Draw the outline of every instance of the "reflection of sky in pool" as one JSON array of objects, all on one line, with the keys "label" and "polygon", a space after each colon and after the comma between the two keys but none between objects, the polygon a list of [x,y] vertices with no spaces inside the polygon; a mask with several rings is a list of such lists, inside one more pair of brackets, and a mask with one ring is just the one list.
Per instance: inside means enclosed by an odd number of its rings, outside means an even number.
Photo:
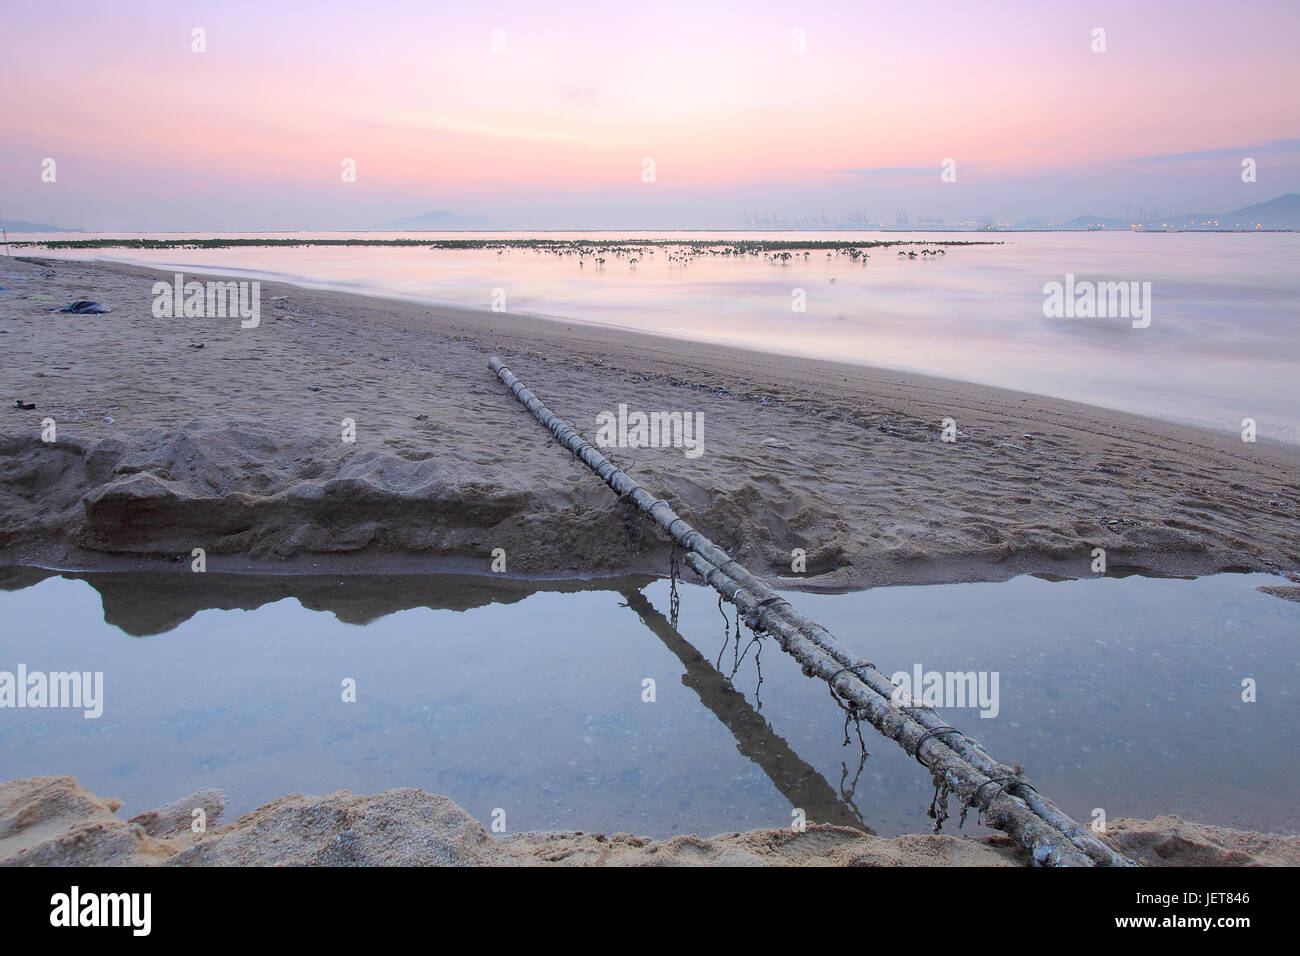
[{"label": "reflection of sky in pool", "polygon": [[[882,834],[928,830],[929,778],[913,759],[864,724],[869,751],[850,802],[844,798],[859,768],[858,746],[843,747],[843,717],[821,682],[806,679],[770,639],[761,650],[761,690],[752,648],[727,683],[733,659],[713,592],[684,584],[677,631],[669,625],[667,581],[601,582],[586,589],[462,578],[251,578],[99,575],[80,580],[52,576],[21,590],[0,592],[0,669],[104,671],[105,716],[86,721],[79,711],[0,710],[0,778],[69,772],[100,795],[123,798],[127,816],[210,786],[226,791],[232,816],[287,793],[366,792],[408,785],[448,795],[483,822],[503,807],[511,831],[565,828],[662,836],[677,832],[714,833],[790,823],[791,806],[803,806],[811,820],[864,824]],[[1279,580],[1265,575],[1220,575],[1193,580],[1107,579],[1053,583],[1026,576],[1002,583],[889,588],[843,595],[787,594],[801,609],[884,670],[986,670],[1000,673],[1000,714],[987,720],[967,708],[941,711],[1002,761],[1024,763],[1031,781],[1080,821],[1102,806],[1110,818],[1175,812],[1189,819],[1243,828],[1291,832],[1299,829],[1296,692],[1300,685],[1300,606],[1253,590]],[[1258,703],[1240,701],[1244,677],[1258,680]],[[343,704],[339,683],[356,679],[358,702]],[[657,702],[642,702],[642,680],[656,680]]]}]

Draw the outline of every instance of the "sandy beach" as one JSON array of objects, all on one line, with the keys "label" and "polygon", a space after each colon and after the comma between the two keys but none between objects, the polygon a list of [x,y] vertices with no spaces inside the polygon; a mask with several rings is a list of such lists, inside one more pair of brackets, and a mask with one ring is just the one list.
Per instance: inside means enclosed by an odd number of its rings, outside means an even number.
[{"label": "sandy beach", "polygon": [[[593,326],[423,305],[263,282],[261,327],[241,330],[238,319],[155,318],[151,286],[173,275],[121,265],[17,257],[7,260],[2,322],[4,421],[0,429],[0,562],[66,568],[158,567],[204,547],[210,570],[488,571],[493,548],[506,549],[509,574],[564,577],[665,572],[669,550],[544,433],[485,367],[496,353],[559,414],[593,437],[598,414],[628,407],[703,414],[704,454],[688,459],[679,448],[612,449],[615,460],[758,574],[787,587],[832,590],[891,584],[1002,579],[1025,572],[1087,577],[1094,547],[1106,549],[1109,573],[1197,574],[1230,569],[1293,572],[1300,568],[1300,448],[1197,429],[1037,396],[896,372],[680,342]],[[62,314],[51,310],[77,299],[95,299],[114,311],[106,315]],[[791,551],[807,552],[806,574],[791,573]],[[939,440],[945,417],[957,423],[957,442]],[[341,421],[355,421],[356,442],[341,441]],[[42,442],[42,421],[56,421],[56,442]]]}]

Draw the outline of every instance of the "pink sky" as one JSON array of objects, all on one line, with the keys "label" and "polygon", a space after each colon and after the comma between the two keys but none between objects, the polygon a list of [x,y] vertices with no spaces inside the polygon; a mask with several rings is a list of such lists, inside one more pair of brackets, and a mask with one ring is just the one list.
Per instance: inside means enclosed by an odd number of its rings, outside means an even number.
[{"label": "pink sky", "polygon": [[[6,217],[98,229],[372,228],[388,220],[439,208],[521,226],[696,227],[738,225],[747,209],[799,216],[859,209],[889,223],[900,208],[917,217],[1123,215],[1126,205],[1159,205],[1168,212],[1223,211],[1300,188],[1300,77],[1294,46],[1300,23],[1298,3],[867,3],[467,4],[463,11],[433,3],[56,3],[11,6],[2,18],[7,85],[0,120],[0,207]],[[947,156],[957,160],[957,183],[941,183],[938,166]],[[1241,157],[1259,162],[1259,182],[1240,182]],[[41,182],[41,161],[56,160],[57,182]],[[1092,53],[1092,30],[1106,29],[1106,53]],[[357,162],[357,182],[341,182],[341,161]],[[642,159],[655,159],[656,182],[641,182]],[[191,30],[206,31],[206,53],[193,53]],[[492,51],[493,28],[504,29],[505,52]],[[793,50],[793,30],[806,31],[807,52]]]}]

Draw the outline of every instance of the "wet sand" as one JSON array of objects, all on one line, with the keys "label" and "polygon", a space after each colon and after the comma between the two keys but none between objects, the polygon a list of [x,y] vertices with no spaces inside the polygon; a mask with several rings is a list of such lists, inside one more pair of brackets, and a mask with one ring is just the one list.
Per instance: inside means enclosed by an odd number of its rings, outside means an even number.
[{"label": "wet sand", "polygon": [[[889,584],[1004,579],[1027,571],[1086,577],[1095,547],[1105,548],[1109,574],[1135,568],[1166,573],[1300,570],[1300,449],[1015,392],[903,373],[675,341],[606,328],[261,283],[262,325],[241,330],[238,319],[155,318],[151,285],[173,275],[131,266],[16,257],[5,260],[0,303],[0,397],[37,406],[0,411],[0,563],[88,569],[164,567],[203,547],[210,571],[487,571],[494,548],[505,548],[510,575],[576,577],[667,571],[667,546],[543,431],[485,366],[496,353],[559,414],[594,439],[597,414],[619,408],[703,414],[704,454],[688,459],[680,448],[609,449],[615,460],[758,574],[787,587],[832,590]],[[63,315],[51,309],[84,297],[113,308],[109,315]],[[957,425],[957,442],[939,440],[945,417]],[[806,551],[806,572],[791,573],[791,552]],[[57,441],[40,440],[46,417],[56,421]],[[356,421],[356,442],[341,440],[345,417]]]}]

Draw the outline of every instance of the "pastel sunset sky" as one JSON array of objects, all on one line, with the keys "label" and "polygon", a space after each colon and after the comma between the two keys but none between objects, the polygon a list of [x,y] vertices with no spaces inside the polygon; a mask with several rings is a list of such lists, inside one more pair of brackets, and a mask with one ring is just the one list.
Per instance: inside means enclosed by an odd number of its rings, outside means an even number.
[{"label": "pastel sunset sky", "polygon": [[[98,230],[372,229],[399,218],[442,209],[516,228],[742,228],[746,211],[835,218],[854,210],[890,224],[899,210],[917,217],[1063,220],[1083,213],[1120,217],[1143,206],[1173,213],[1222,212],[1300,189],[1300,2],[1225,2],[676,2],[286,2],[131,0],[116,3],[45,1],[4,7],[0,27],[6,81],[0,113],[0,211],[6,217]],[[939,165],[948,157],[957,163],[957,182],[941,182]],[[1256,184],[1240,181],[1245,156],[1259,164]],[[56,160],[56,182],[41,181],[44,159]],[[1092,52],[1094,28],[1105,29],[1106,52]],[[356,162],[356,182],[343,182],[342,163]],[[646,158],[655,160],[655,182],[642,182]],[[193,51],[195,27],[204,30],[205,52]]]}]

